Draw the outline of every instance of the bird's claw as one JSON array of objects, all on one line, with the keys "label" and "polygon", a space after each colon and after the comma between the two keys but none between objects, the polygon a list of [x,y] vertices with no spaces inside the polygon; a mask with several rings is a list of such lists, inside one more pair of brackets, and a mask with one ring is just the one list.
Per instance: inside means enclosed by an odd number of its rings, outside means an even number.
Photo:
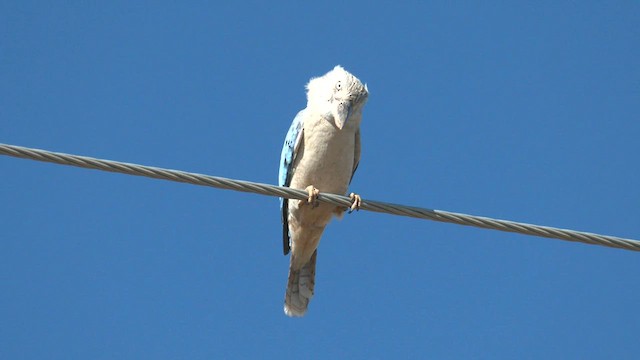
[{"label": "bird's claw", "polygon": [[310,185],[304,189],[308,192],[308,197],[307,202],[314,208],[318,206],[319,205],[318,198],[320,191],[312,185]]},{"label": "bird's claw", "polygon": [[353,193],[352,192],[349,196],[352,201],[352,205],[349,208],[349,213],[351,213],[354,211],[358,211],[361,205],[362,201],[361,196],[357,194]]}]

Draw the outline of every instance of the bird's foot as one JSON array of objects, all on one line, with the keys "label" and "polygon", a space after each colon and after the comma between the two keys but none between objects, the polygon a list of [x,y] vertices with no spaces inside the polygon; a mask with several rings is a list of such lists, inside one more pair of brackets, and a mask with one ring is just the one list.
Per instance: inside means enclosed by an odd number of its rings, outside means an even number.
[{"label": "bird's foot", "polygon": [[319,204],[318,198],[320,191],[312,185],[310,185],[304,189],[308,192],[308,197],[307,201],[312,207],[313,208],[317,207]]},{"label": "bird's foot", "polygon": [[349,213],[351,213],[354,211],[358,211],[361,205],[362,201],[361,196],[357,194],[353,193],[352,192],[349,196],[352,201],[352,204],[349,209]]}]

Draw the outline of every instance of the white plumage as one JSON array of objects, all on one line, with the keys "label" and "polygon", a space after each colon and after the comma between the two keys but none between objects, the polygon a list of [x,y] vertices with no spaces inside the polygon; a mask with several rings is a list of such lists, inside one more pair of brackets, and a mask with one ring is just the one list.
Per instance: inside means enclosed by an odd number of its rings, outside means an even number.
[{"label": "white plumage", "polygon": [[314,291],[317,248],[324,229],[334,215],[341,215],[344,210],[329,204],[314,202],[312,187],[322,192],[345,194],[360,159],[360,124],[362,116],[362,109],[368,97],[367,87],[340,66],[336,67],[322,77],[312,79],[307,86],[307,107],[296,116],[287,135],[282,153],[280,172],[280,185],[310,190],[310,201],[282,200],[283,236],[285,255],[291,249],[289,278],[286,290],[284,312],[290,316],[303,316]]}]

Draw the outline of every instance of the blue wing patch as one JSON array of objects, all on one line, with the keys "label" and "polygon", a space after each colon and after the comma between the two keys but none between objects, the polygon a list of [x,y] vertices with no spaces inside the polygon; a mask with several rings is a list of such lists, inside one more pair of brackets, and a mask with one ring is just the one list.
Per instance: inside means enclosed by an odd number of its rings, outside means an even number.
[{"label": "blue wing patch", "polygon": [[[302,141],[303,127],[303,123],[304,109],[297,114],[292,123],[285,138],[284,144],[282,150],[279,171],[279,186],[289,186],[294,171],[293,166],[298,150]],[[280,198],[280,206],[282,215],[283,235],[283,251],[286,256],[290,252],[290,243],[288,227],[288,199]]]}]

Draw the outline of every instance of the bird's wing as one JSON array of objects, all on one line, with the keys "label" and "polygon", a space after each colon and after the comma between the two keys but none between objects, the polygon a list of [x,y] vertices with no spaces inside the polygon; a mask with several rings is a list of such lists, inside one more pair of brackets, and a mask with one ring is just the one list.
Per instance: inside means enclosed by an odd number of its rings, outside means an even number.
[{"label": "bird's wing", "polygon": [[[303,123],[304,109],[297,114],[292,123],[286,136],[281,155],[279,174],[279,186],[289,186],[294,172],[294,163],[303,138]],[[283,250],[285,256],[290,252],[290,243],[288,227],[288,199],[280,198],[280,205],[282,217],[283,233]]]},{"label": "bird's wing", "polygon": [[355,150],[354,157],[354,163],[351,177],[350,182],[351,182],[359,164],[361,152],[360,129],[359,128],[358,128],[355,134],[355,147],[354,145]]}]

